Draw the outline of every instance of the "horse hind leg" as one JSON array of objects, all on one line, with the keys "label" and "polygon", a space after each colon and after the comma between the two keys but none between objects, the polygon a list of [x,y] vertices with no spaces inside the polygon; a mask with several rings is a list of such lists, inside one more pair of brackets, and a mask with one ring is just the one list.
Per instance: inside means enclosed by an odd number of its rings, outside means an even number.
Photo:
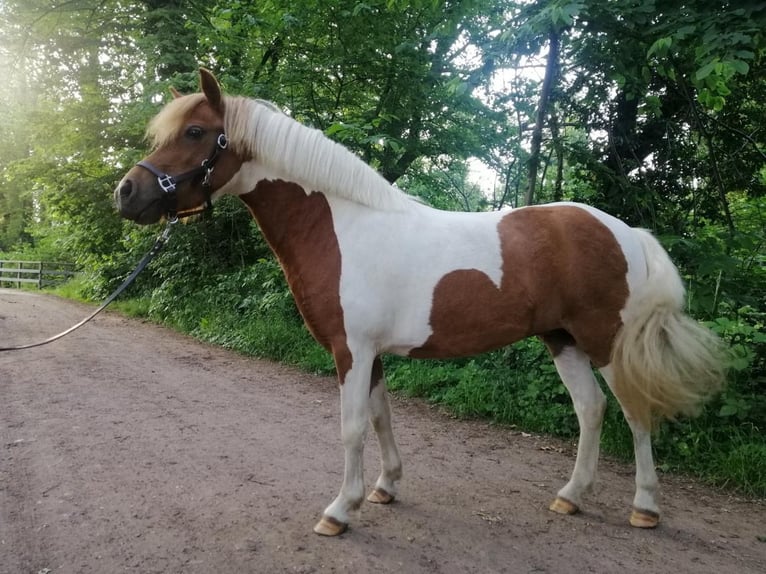
[{"label": "horse hind leg", "polygon": [[381,360],[378,356],[373,365],[370,392],[370,420],[377,436],[380,448],[381,462],[381,472],[373,489],[367,497],[368,501],[380,504],[387,504],[393,501],[396,494],[396,482],[401,479],[402,473],[401,460],[392,430],[390,405],[388,399]]},{"label": "horse hind leg", "polygon": [[550,506],[550,510],[562,514],[575,514],[582,504],[582,498],[592,487],[595,481],[599,454],[599,445],[602,422],[606,406],[606,399],[597,382],[591,368],[589,357],[576,345],[569,335],[565,337],[544,336],[544,341],[553,355],[556,368],[572,399],[580,429],[576,461],[569,482],[559,490],[556,498]]},{"label": "horse hind leg", "polygon": [[[658,479],[655,469],[651,444],[651,433],[639,423],[631,418],[626,410],[622,408],[626,420],[631,430],[633,436],[636,470],[635,480],[636,488],[630,522],[632,526],[640,528],[655,528],[659,522],[659,508],[656,500],[658,488]],[[607,365],[599,370],[610,388],[614,394],[614,379],[611,367]],[[619,397],[615,392],[615,397],[620,401]]]}]

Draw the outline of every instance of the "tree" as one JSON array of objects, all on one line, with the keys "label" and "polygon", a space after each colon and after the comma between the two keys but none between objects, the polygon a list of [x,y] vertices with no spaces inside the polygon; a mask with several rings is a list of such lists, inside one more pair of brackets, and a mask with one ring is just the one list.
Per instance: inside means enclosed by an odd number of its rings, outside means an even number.
[{"label": "tree", "polygon": [[296,118],[314,125],[360,153],[390,181],[397,181],[418,157],[434,158],[442,154],[465,158],[502,137],[502,118],[472,93],[474,89],[488,83],[494,68],[481,60],[467,58],[466,51],[471,45],[484,45],[503,20],[483,15],[483,3],[471,2],[441,4],[428,1],[410,2],[377,1],[362,3],[347,1],[332,3],[308,0],[297,2],[218,2],[197,24],[204,48],[210,52],[225,84],[238,91],[271,99],[286,107]]},{"label": "tree", "polygon": [[454,211],[481,211],[487,209],[488,201],[479,186],[469,180],[468,167],[466,162],[444,156],[433,160],[420,159],[416,161],[406,175],[401,178],[400,183],[411,194],[421,198],[430,205],[439,209]]}]

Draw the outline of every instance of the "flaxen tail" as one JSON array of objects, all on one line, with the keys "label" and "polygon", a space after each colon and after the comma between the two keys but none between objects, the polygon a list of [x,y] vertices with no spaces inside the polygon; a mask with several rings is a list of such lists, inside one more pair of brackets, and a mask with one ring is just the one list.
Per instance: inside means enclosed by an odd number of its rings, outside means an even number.
[{"label": "flaxen tail", "polygon": [[679,414],[696,415],[703,401],[722,388],[726,374],[723,346],[718,336],[683,313],[685,290],[676,268],[658,241],[646,230],[634,229],[643,247],[648,275],[646,282],[633,292],[623,313],[623,325],[613,344],[611,363],[614,375],[614,391],[629,416],[649,429],[657,417],[673,418]]}]

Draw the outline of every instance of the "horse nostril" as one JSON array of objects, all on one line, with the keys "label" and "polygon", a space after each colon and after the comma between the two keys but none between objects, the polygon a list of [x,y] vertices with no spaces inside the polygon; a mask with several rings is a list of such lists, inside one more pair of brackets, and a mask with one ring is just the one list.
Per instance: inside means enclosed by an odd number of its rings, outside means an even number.
[{"label": "horse nostril", "polygon": [[121,198],[127,198],[131,194],[132,190],[132,184],[130,180],[126,180],[119,186],[119,194]]}]

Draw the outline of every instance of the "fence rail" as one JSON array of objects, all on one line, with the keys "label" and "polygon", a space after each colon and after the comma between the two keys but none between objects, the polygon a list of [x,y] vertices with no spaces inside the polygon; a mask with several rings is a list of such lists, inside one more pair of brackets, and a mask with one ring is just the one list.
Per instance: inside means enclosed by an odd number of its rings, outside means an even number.
[{"label": "fence rail", "polygon": [[39,289],[46,286],[60,284],[75,274],[74,265],[69,263],[37,261],[5,260],[0,259],[0,287],[7,287],[9,283],[18,287],[25,284],[34,285]]}]

